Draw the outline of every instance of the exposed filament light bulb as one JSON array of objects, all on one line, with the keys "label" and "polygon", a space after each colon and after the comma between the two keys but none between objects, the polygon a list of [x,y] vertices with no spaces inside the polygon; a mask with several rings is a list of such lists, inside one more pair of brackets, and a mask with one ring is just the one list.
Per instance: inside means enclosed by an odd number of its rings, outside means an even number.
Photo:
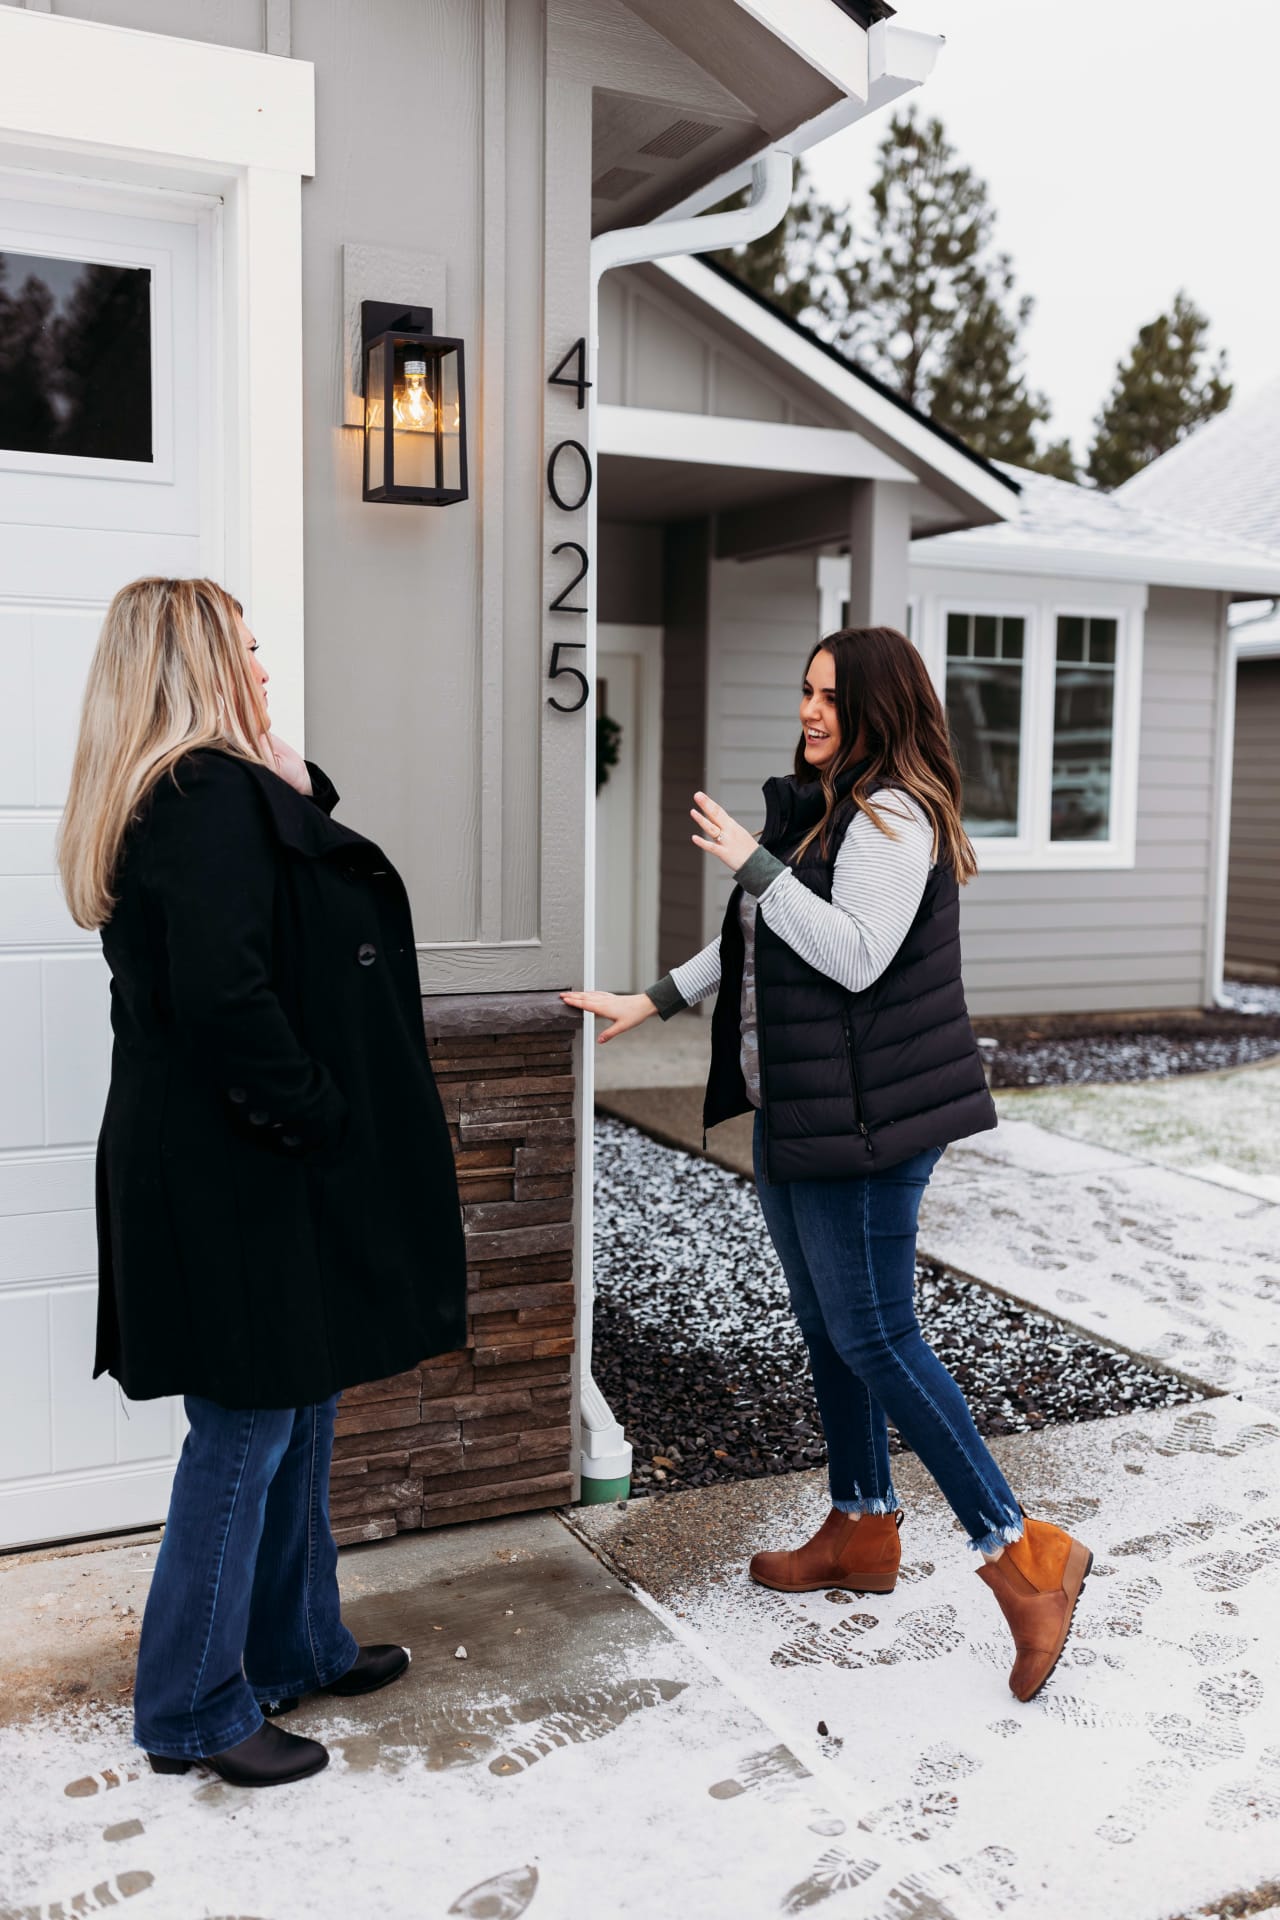
[{"label": "exposed filament light bulb", "polygon": [[394,423],[396,428],[403,431],[434,432],[436,423],[436,407],[427,383],[427,361],[415,359],[405,361],[403,371],[403,383],[396,387],[394,399]]}]

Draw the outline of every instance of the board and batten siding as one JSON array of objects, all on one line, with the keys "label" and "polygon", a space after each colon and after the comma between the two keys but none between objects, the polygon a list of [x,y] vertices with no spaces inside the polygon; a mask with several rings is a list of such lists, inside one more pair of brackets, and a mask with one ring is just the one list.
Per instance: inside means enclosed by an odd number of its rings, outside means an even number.
[{"label": "board and batten siding", "polygon": [[801,393],[778,377],[776,366],[728,342],[714,325],[661,291],[641,269],[625,269],[606,274],[600,287],[600,400],[604,403],[660,410],[805,425],[831,425],[832,418],[820,418]]},{"label": "board and batten siding", "polygon": [[1130,870],[981,872],[962,892],[962,939],[967,997],[975,1018],[985,1014],[1136,1010],[1205,1005],[1209,971],[1220,651],[1223,644],[1222,602],[1215,593],[1152,587],[1146,610],[1135,865]]},{"label": "board and batten siding", "polygon": [[1243,659],[1238,664],[1227,899],[1225,959],[1228,974],[1235,970],[1268,980],[1280,980],[1280,671],[1280,658]]},{"label": "board and batten siding", "polygon": [[[745,562],[717,561],[711,566],[707,658],[706,791],[753,832],[763,826],[764,810],[761,788],[770,776],[790,772],[799,731],[798,709],[805,661],[819,633],[819,606],[814,555],[798,554]],[[702,942],[710,941],[718,931],[733,879],[721,861],[703,855]],[[691,832],[686,809],[681,831]]]}]

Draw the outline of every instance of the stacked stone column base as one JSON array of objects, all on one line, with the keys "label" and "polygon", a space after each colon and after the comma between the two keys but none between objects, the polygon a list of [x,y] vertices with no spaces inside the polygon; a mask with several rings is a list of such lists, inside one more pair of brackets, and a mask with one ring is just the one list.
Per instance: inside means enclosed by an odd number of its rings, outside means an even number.
[{"label": "stacked stone column base", "polygon": [[555,994],[428,997],[424,1013],[432,1059],[454,1145],[468,1254],[468,1344],[465,1350],[425,1362],[406,1374],[346,1391],[340,1401],[331,1488],[331,1519],[339,1545],[377,1539],[412,1530],[565,1504],[576,1496],[572,1394],[575,1312],[573,1213],[576,1166],[573,1045],[579,1021]]}]

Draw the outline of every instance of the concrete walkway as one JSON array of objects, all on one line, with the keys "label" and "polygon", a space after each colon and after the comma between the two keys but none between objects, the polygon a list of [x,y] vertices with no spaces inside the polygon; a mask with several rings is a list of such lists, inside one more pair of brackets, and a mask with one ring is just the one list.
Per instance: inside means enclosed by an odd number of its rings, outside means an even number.
[{"label": "concrete walkway", "polygon": [[[331,1767],[317,1779],[260,1794],[234,1790],[201,1769],[179,1778],[154,1777],[131,1742],[128,1705],[138,1625],[155,1547],[9,1562],[0,1572],[0,1764],[7,1830],[0,1884],[2,1920],[66,1920],[125,1904],[138,1920],[252,1915],[255,1920],[412,1920],[455,1913],[477,1920],[582,1920],[582,1915],[725,1920],[807,1906],[826,1854],[854,1829],[863,1798],[798,1729],[795,1744],[682,1629],[620,1583],[554,1515],[455,1528],[343,1553],[344,1616],[361,1639],[410,1643],[415,1663],[399,1684],[361,1702],[307,1704],[287,1724],[330,1745]],[[884,1891],[919,1870],[920,1847],[882,1846]],[[960,1887],[948,1910],[958,1920],[985,1920],[989,1906]]]}]

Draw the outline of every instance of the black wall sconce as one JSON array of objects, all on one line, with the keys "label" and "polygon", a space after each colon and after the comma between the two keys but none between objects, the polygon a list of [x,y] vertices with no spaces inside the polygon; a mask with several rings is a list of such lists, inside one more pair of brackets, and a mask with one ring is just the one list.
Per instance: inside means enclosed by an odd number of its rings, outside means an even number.
[{"label": "black wall sconce", "polygon": [[365,501],[445,505],[468,498],[463,340],[434,336],[432,309],[365,300],[362,304],[362,353],[365,409],[363,497]]}]

